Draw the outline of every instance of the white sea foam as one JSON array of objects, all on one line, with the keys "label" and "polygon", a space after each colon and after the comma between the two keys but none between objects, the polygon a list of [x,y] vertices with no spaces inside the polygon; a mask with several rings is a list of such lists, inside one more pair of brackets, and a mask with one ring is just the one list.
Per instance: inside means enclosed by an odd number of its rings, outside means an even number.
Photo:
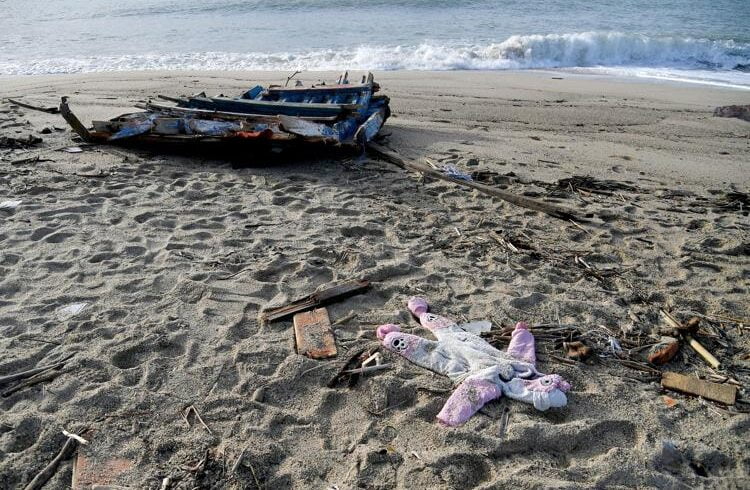
[{"label": "white sea foam", "polygon": [[295,53],[232,53],[220,52],[151,54],[0,61],[0,73],[10,75],[142,70],[336,70],[344,69],[368,70],[487,70],[604,67],[623,67],[659,69],[668,74],[670,69],[683,71],[698,70],[713,72],[715,79],[724,80],[722,72],[731,73],[732,84],[750,85],[750,43],[740,43],[729,40],[714,40],[666,37],[661,38],[619,33],[584,32],[584,33],[512,36],[500,43],[443,45],[435,43],[424,43],[412,46],[362,46],[338,50],[323,50]]}]

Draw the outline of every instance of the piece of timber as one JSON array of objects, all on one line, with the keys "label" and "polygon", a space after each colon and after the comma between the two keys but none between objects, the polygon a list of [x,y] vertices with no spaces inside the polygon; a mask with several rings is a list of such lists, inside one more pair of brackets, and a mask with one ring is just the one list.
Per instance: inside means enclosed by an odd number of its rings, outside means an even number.
[{"label": "piece of timber", "polygon": [[504,191],[493,187],[472,181],[461,180],[449,176],[427,165],[411,160],[407,160],[396,153],[378,144],[370,142],[368,147],[374,154],[397,166],[425,174],[438,179],[448,181],[466,187],[473,188],[487,194],[501,199],[515,205],[536,211],[542,212],[559,219],[568,220],[573,219],[583,221],[573,210],[535,200]]},{"label": "piece of timber", "polygon": [[385,120],[385,108],[381,108],[371,115],[370,115],[366,121],[360,125],[354,136],[354,140],[359,144],[363,146],[365,145],[375,137],[383,125]]},{"label": "piece of timber", "polygon": [[57,114],[60,110],[56,107],[48,107],[38,106],[22,102],[16,99],[7,98],[7,101],[13,104],[29,109],[47,113],[52,114]]},{"label": "piece of timber", "polygon": [[270,101],[263,101],[242,99],[191,97],[189,101],[189,108],[196,108],[208,110],[215,110],[239,113],[245,113],[275,115],[281,114],[299,117],[326,117],[339,116],[348,112],[359,110],[361,107],[357,104],[296,103]]},{"label": "piece of timber", "polygon": [[268,322],[278,320],[292,315],[299,312],[322,306],[341,299],[361,293],[369,287],[369,281],[365,280],[352,280],[320,290],[306,297],[281,307],[276,308],[266,311],[261,314],[261,321]]},{"label": "piece of timber", "polygon": [[[254,120],[278,122],[275,115],[257,114],[220,111],[206,109],[188,108],[171,106],[150,102],[146,104],[136,104],[135,107],[150,110],[154,110],[164,112],[170,112],[175,114],[196,115],[205,115],[218,118],[235,120],[240,119],[246,120],[250,119]],[[314,121],[335,121],[338,116],[312,117],[306,117],[296,116],[302,119]]]},{"label": "piece of timber", "polygon": [[80,121],[70,110],[67,102],[68,98],[66,95],[61,98],[61,103],[59,109],[61,115],[76,133],[86,142],[92,142],[94,139],[90,133]]},{"label": "piece of timber", "polygon": [[314,359],[321,359],[335,356],[337,352],[335,341],[328,313],[325,308],[319,308],[314,310],[298,313],[293,317],[296,345],[298,354],[307,356]]},{"label": "piece of timber", "polygon": [[733,405],[736,399],[737,387],[729,384],[722,384],[705,381],[692,376],[686,376],[672,372],[665,372],[662,376],[661,383],[662,387],[673,390],[701,397],[729,405]]}]

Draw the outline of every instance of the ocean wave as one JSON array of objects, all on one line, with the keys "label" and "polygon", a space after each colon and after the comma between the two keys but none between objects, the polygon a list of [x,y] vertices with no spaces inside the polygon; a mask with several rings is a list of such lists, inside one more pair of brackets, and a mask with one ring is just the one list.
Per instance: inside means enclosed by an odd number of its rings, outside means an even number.
[{"label": "ocean wave", "polygon": [[454,70],[492,70],[602,67],[659,67],[686,70],[745,70],[750,64],[750,44],[731,41],[666,37],[660,38],[619,33],[586,32],[582,33],[539,35],[516,35],[498,43],[449,45],[426,43],[410,46],[362,46],[338,50],[323,50],[295,53],[226,53],[222,52],[150,54],[0,61],[0,74],[21,75],[143,70]]}]

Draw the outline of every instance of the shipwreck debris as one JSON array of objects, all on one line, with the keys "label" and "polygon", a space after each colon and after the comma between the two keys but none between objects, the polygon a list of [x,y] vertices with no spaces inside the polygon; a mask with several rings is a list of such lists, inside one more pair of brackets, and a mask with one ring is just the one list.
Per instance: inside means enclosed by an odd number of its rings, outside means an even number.
[{"label": "shipwreck debris", "polygon": [[299,355],[305,355],[314,359],[321,359],[336,356],[337,352],[335,341],[328,313],[325,308],[320,308],[310,311],[295,314],[293,320],[297,351]]},{"label": "shipwreck debris", "polygon": [[674,329],[677,333],[682,335],[683,339],[714,369],[718,369],[721,363],[699,342],[691,335],[696,333],[698,329],[699,319],[696,317],[691,318],[685,325],[681,324],[673,315],[663,308],[660,311],[667,324]]},{"label": "shipwreck debris", "polygon": [[378,144],[370,142],[367,147],[377,156],[397,166],[439,179],[444,180],[475,189],[481,192],[501,199],[515,205],[536,211],[542,212],[559,219],[569,220],[574,218],[582,221],[574,211],[566,208],[521,196],[471,180],[464,180],[453,177],[422,163],[402,157],[398,154]]},{"label": "shipwreck debris", "polygon": [[713,116],[717,117],[734,118],[742,119],[746,121],[750,121],[750,105],[731,105],[718,107],[714,110]]},{"label": "shipwreck debris", "polygon": [[55,114],[59,113],[59,109],[56,107],[47,107],[36,105],[21,101],[17,99],[7,98],[6,100],[10,103],[22,107],[33,110],[47,113],[51,114]]},{"label": "shipwreck debris", "polygon": [[319,84],[308,87],[255,86],[238,97],[207,97],[203,94],[191,97],[159,97],[177,104],[173,106],[151,103],[139,106],[146,111],[124,114],[107,121],[93,121],[91,130],[87,129],[70,110],[66,96],[62,98],[59,111],[72,128],[87,143],[158,146],[169,145],[181,147],[188,145],[214,149],[233,150],[252,148],[257,150],[280,151],[314,145],[324,145],[353,150],[361,147],[374,138],[390,115],[389,97],[375,93],[381,88],[374,81],[372,74],[367,74],[360,84],[350,84],[344,76],[339,83],[332,85]]},{"label": "shipwreck debris", "polygon": [[310,295],[293,302],[287,305],[262,312],[260,316],[261,321],[265,323],[285,318],[297,313],[319,307],[341,299],[361,293],[367,289],[370,284],[368,280],[352,280],[339,284],[326,287]]},{"label": "shipwreck debris", "polygon": [[672,372],[666,372],[662,374],[661,384],[664,388],[689,394],[701,397],[728,405],[733,405],[736,399],[737,387],[730,384],[722,384],[705,381],[692,376],[687,376]]}]

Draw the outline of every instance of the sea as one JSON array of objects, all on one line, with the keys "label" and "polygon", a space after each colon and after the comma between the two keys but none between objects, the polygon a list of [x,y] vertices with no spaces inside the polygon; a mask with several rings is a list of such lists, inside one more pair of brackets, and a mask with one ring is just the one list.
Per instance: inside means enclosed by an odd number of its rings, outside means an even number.
[{"label": "sea", "polygon": [[252,0],[0,0],[0,75],[25,75],[144,70],[373,70],[548,70],[634,77],[714,85],[750,90],[750,0]]}]

